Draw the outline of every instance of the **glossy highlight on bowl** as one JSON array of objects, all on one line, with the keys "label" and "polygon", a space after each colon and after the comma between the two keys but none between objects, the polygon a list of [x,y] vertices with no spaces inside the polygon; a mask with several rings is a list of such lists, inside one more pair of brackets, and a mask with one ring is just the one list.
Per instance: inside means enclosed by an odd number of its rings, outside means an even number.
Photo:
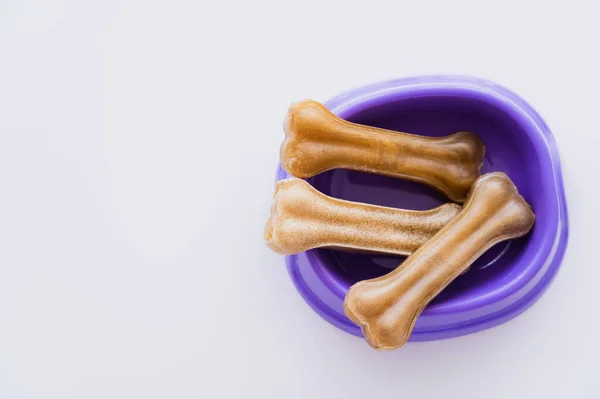
[{"label": "glossy highlight on bowl", "polygon": [[[455,76],[424,76],[387,81],[356,89],[325,102],[326,107],[343,119],[362,124],[435,137],[463,130],[473,131],[482,139],[486,147],[486,156],[482,172],[503,171],[511,178],[526,201],[532,206],[537,218],[533,231],[524,237],[499,244],[489,250],[430,303],[416,322],[410,341],[425,341],[463,335],[497,325],[516,316],[531,306],[550,284],[559,267],[565,251],[568,238],[568,220],[558,152],[553,136],[537,112],[516,94],[496,84],[476,78]],[[343,300],[350,286],[358,281],[386,274],[402,262],[402,256],[369,255],[323,249],[317,249],[285,257],[288,271],[297,289],[309,305],[326,320],[348,332],[361,336],[360,328],[344,315]],[[423,185],[394,178],[346,170],[332,170],[306,180],[321,192],[342,199],[417,210],[431,209],[447,201],[440,193]],[[290,176],[280,167],[277,173],[277,180]]]}]

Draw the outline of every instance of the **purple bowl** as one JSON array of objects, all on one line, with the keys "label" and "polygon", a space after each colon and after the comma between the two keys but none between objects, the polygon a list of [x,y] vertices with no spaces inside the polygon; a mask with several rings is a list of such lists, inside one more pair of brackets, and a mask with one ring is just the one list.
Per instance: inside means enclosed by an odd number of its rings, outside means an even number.
[{"label": "purple bowl", "polygon": [[[537,214],[536,223],[531,233],[522,238],[500,243],[488,251],[429,304],[417,321],[409,341],[424,341],[459,336],[495,326],[514,317],[528,308],[546,289],[555,275],[565,252],[568,236],[568,219],[558,153],[554,137],[538,113],[516,94],[489,81],[468,77],[444,76],[425,76],[386,81],[353,90],[324,103],[330,110],[344,119],[367,125],[431,136],[441,136],[465,129],[479,134],[486,146],[486,156],[482,172],[505,171]],[[332,324],[357,336],[362,336],[360,328],[347,318],[343,311],[343,299],[350,286],[358,281],[386,274],[401,263],[404,258],[396,256],[366,255],[323,249],[318,249],[286,257],[289,274],[301,295],[314,310]],[[307,179],[316,188],[326,194],[343,199],[409,209],[428,209],[448,201],[442,195],[430,188],[414,183],[388,177],[345,170],[335,170]],[[290,177],[280,167],[276,179]]]}]

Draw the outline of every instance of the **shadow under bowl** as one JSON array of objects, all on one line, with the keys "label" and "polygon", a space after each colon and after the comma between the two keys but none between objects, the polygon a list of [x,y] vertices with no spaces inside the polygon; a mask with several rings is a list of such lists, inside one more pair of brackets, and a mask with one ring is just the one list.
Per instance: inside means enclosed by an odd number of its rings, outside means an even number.
[{"label": "shadow under bowl", "polygon": [[[344,119],[357,123],[428,136],[441,136],[465,129],[476,133],[486,145],[486,155],[482,172],[503,171],[511,178],[536,215],[536,223],[530,233],[524,237],[499,244],[489,250],[473,264],[467,272],[457,278],[432,301],[417,320],[410,341],[421,341],[453,337],[488,328],[510,319],[528,308],[545,290],[556,273],[565,251],[568,237],[567,213],[557,148],[552,134],[541,118],[524,100],[505,88],[481,79],[451,76],[425,76],[388,81],[353,90],[324,103],[331,111]],[[398,256],[368,255],[324,249],[317,249],[286,257],[289,273],[298,291],[313,309],[331,323],[355,335],[362,336],[360,328],[347,318],[343,311],[343,300],[350,286],[359,281],[384,275],[400,265],[404,258]],[[423,185],[389,177],[346,170],[333,170],[307,180],[316,188],[326,194],[342,199],[422,211],[449,201],[440,193]],[[290,177],[279,167],[277,179]]]}]

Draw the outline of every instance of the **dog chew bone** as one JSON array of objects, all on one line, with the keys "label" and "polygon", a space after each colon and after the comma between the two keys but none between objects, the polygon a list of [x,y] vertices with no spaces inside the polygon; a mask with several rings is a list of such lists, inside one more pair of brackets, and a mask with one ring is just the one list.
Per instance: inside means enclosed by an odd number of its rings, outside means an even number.
[{"label": "dog chew bone", "polygon": [[294,178],[278,181],[272,204],[271,213],[265,228],[265,239],[268,247],[281,254],[294,254],[318,247],[327,247],[384,253],[408,255],[415,251],[458,214],[461,208],[458,204],[447,203],[435,209],[424,211],[412,211],[347,201],[330,197],[320,192],[303,180]]},{"label": "dog chew bone", "polygon": [[345,297],[344,306],[346,315],[363,329],[363,334],[370,345],[378,349],[394,349],[403,345],[408,339],[418,317],[428,303],[454,279],[473,263],[481,254],[498,242],[525,235],[533,227],[535,216],[530,207],[520,195],[511,180],[503,173],[498,172],[484,175],[476,181],[461,212],[432,238],[409,257],[395,270],[381,277],[359,282],[352,286]]},{"label": "dog chew bone", "polygon": [[461,131],[442,137],[427,137],[352,123],[339,118],[318,102],[307,100],[291,106],[285,119],[284,126],[286,137],[281,147],[280,154],[282,167],[292,175],[301,178],[307,178],[328,170],[342,168],[374,173],[421,182],[438,189],[455,202],[463,202],[472,184],[479,176],[485,152],[485,147],[481,140],[473,133]]}]

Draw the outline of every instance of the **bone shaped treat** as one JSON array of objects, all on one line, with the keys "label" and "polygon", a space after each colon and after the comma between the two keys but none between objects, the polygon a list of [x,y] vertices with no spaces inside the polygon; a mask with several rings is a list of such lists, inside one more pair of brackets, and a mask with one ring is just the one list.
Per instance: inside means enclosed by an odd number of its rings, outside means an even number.
[{"label": "bone shaped treat", "polygon": [[503,173],[497,172],[484,175],[476,181],[461,212],[432,238],[409,257],[395,270],[381,277],[356,283],[348,292],[344,301],[345,314],[362,328],[364,336],[369,344],[378,349],[394,349],[403,345],[408,339],[418,317],[429,302],[453,280],[465,270],[484,252],[498,242],[525,235],[532,227],[535,221],[535,216],[530,207],[520,195],[511,180]]},{"label": "bone shaped treat", "polygon": [[319,247],[327,247],[372,252],[408,255],[412,253],[422,245],[458,214],[461,209],[460,205],[448,203],[434,209],[425,211],[412,211],[347,201],[330,197],[320,192],[303,180],[295,178],[278,181],[272,204],[271,213],[265,228],[265,239],[268,247],[281,254],[293,254]]},{"label": "bone shaped treat", "polygon": [[437,138],[421,136],[352,123],[339,118],[318,102],[307,100],[291,106],[284,122],[284,129],[286,136],[280,151],[282,167],[296,177],[307,178],[328,170],[340,168],[369,172],[421,182],[438,189],[455,202],[463,202],[472,184],[479,177],[486,147],[476,135],[463,131]]}]

